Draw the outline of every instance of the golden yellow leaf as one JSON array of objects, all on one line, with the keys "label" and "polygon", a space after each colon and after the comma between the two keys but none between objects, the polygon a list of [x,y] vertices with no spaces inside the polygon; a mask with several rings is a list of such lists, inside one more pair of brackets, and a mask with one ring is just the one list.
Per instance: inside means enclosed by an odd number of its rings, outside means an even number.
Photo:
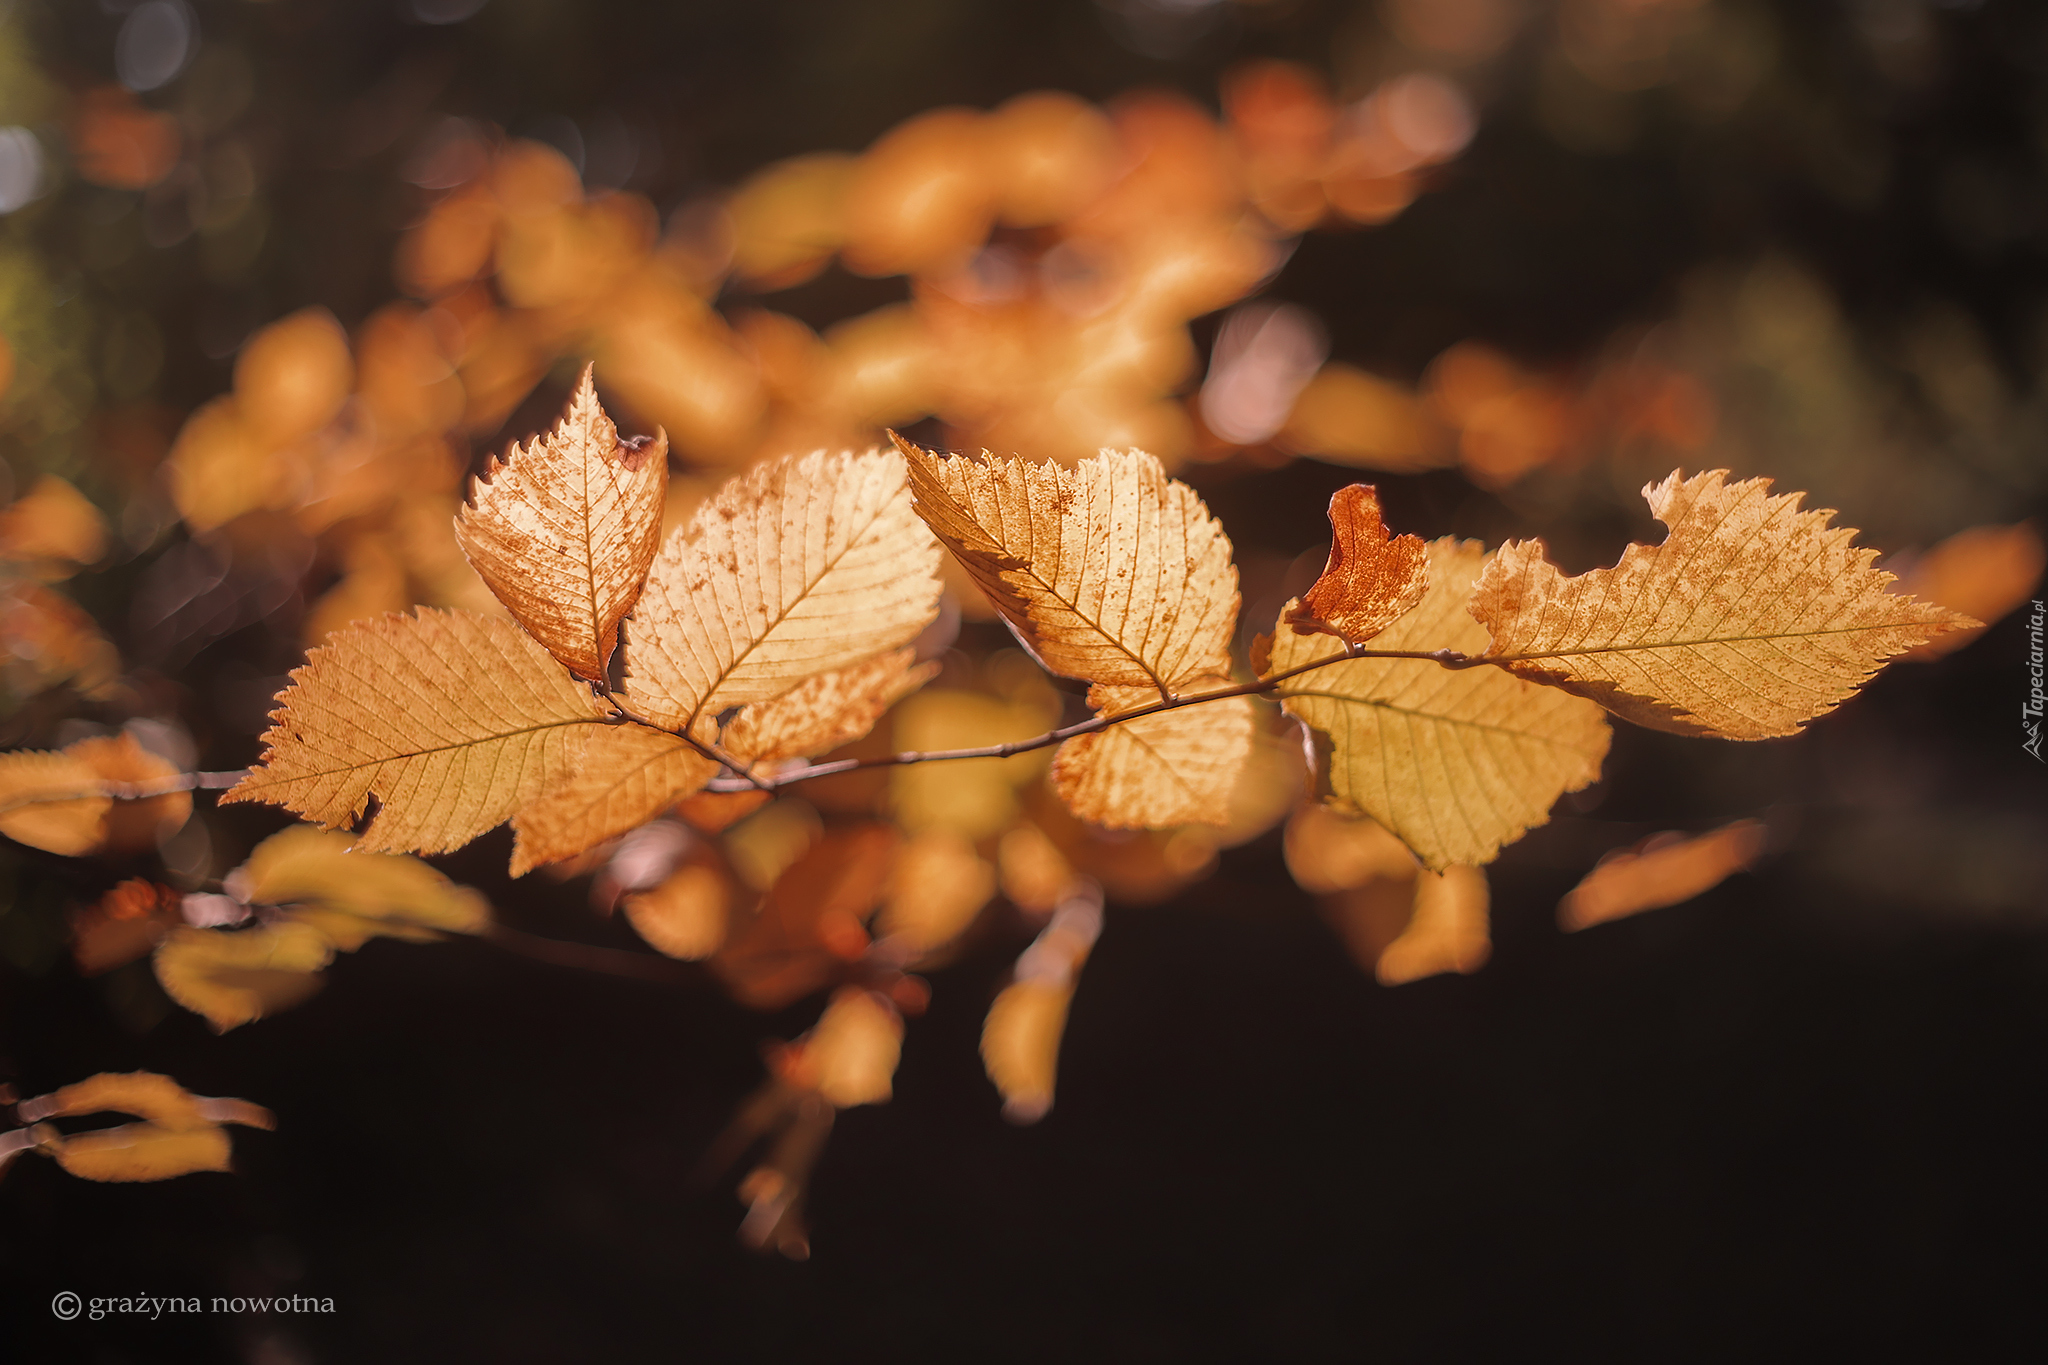
[{"label": "golden yellow leaf", "polygon": [[627,628],[627,695],[635,712],[678,731],[733,706],[772,700],[819,673],[835,672],[912,641],[936,615],[941,588],[937,577],[939,550],[911,509],[902,460],[892,452],[816,454],[761,464],[725,484],[656,555],[644,592]]},{"label": "golden yellow leaf", "polygon": [[[1599,707],[1554,689],[1542,689],[1493,668],[1446,669],[1430,660],[1360,658],[1314,669],[1279,683],[1274,695],[1313,732],[1321,794],[1342,812],[1370,815],[1411,847],[1432,871],[1458,863],[1481,865],[1528,828],[1543,822],[1557,797],[1595,781],[1611,735]],[[1479,651],[1486,633],[1463,608],[1486,557],[1478,543],[1445,538],[1430,545],[1430,586],[1422,602],[1375,638],[1375,649]],[[1276,672],[1334,655],[1331,641],[1276,628],[1268,661]]]},{"label": "golden yellow leaf", "polygon": [[824,830],[817,810],[801,797],[784,797],[770,802],[727,833],[722,844],[731,864],[742,883],[755,890],[765,892],[822,837]]},{"label": "golden yellow leaf", "polygon": [[324,935],[309,925],[288,921],[239,932],[189,928],[175,929],[157,948],[154,959],[155,975],[167,994],[180,1005],[206,1018],[219,1033],[300,1003],[318,991],[323,983],[317,973],[333,959],[334,947]]},{"label": "golden yellow leaf", "polygon": [[1056,844],[1035,825],[1024,821],[1003,834],[998,846],[998,862],[1001,890],[1018,908],[1037,915],[1049,915],[1077,884],[1078,874]]},{"label": "golden yellow leaf", "polygon": [[478,933],[489,923],[489,904],[478,891],[455,884],[431,866],[415,858],[357,851],[350,835],[301,825],[289,828],[263,841],[228,879],[229,890],[247,903],[298,906],[295,918],[314,927],[341,951],[354,951],[371,937],[381,935],[430,942],[445,932]]},{"label": "golden yellow leaf", "polygon": [[124,1074],[102,1073],[49,1094],[23,1101],[18,1112],[24,1122],[116,1111],[137,1115],[147,1121],[50,1139],[42,1146],[69,1174],[99,1181],[139,1181],[163,1179],[202,1170],[228,1170],[230,1149],[222,1122],[273,1129],[276,1121],[266,1109],[239,1099],[192,1096],[167,1076],[140,1072]]},{"label": "golden yellow leaf", "polygon": [[[1041,749],[1001,758],[972,759],[899,766],[889,772],[890,804],[899,823],[912,832],[938,826],[950,829],[971,841],[997,834],[1016,819],[1019,789],[1041,777],[1049,757]],[[1047,694],[1008,701],[960,689],[934,688],[907,699],[892,717],[893,741],[898,750],[920,752],[1023,741],[1046,731],[1057,718],[1056,702]]]},{"label": "golden yellow leaf", "polygon": [[[1237,697],[1154,713],[1065,741],[1059,748],[1051,771],[1054,785],[1077,817],[1111,829],[1155,828],[1188,823],[1225,824],[1231,817],[1230,797],[1253,745],[1254,715],[1249,698]],[[1089,689],[1088,702],[1100,715],[1114,715],[1158,700],[1156,692],[1143,687],[1097,685]],[[1221,676],[1182,680],[1187,692],[1198,692],[1228,686],[1230,679]]]},{"label": "golden yellow leaf", "polygon": [[[190,816],[193,798],[188,790],[137,799],[116,799],[105,813],[97,843],[116,852],[134,852],[154,848],[161,837],[177,832]],[[143,748],[132,734],[125,732],[116,735],[79,740],[66,748],[65,754],[81,763],[103,782],[143,786],[180,776],[177,766]]]},{"label": "golden yellow leaf", "polygon": [[1406,929],[1379,955],[1374,974],[1383,985],[1396,985],[1446,972],[1469,974],[1478,970],[1491,955],[1488,913],[1489,893],[1485,874],[1478,868],[1455,864],[1439,874],[1423,873],[1416,879],[1412,913]]},{"label": "golden yellow leaf", "polygon": [[1010,459],[942,457],[896,438],[907,461],[918,513],[967,569],[1023,642],[1049,670],[1095,683],[1144,688],[1165,696],[1193,679],[1227,674],[1239,595],[1229,541],[1191,487],[1169,478],[1156,458],[1138,451],[1104,453],[1071,469]]},{"label": "golden yellow leaf", "polygon": [[214,1121],[202,1112],[202,1102],[169,1077],[154,1073],[101,1073],[21,1104],[22,1117],[30,1122],[59,1117],[72,1117],[112,1111],[132,1114],[166,1130],[182,1131],[208,1126]]},{"label": "golden yellow leaf", "polygon": [[1330,463],[1403,473],[1415,472],[1452,462],[1445,435],[1412,392],[1340,361],[1325,365],[1299,394],[1276,441],[1287,448]]},{"label": "golden yellow leaf", "polygon": [[515,844],[510,873],[519,877],[538,865],[569,858],[646,822],[703,787],[720,768],[679,737],[636,724],[599,729],[586,743],[576,775],[520,809],[514,817]]},{"label": "golden yellow leaf", "polygon": [[502,462],[494,459],[472,486],[472,501],[457,514],[456,535],[471,563],[522,626],[577,676],[602,682],[622,618],[631,610],[657,548],[667,477],[667,437],[624,441],[596,397],[593,366],[586,366],[573,397],[554,429],[525,446],[514,445]]},{"label": "golden yellow leaf", "polygon": [[1751,865],[1763,850],[1767,836],[1766,826],[1755,820],[1743,820],[1691,838],[1673,832],[1653,837],[1634,849],[1610,853],[1558,904],[1559,927],[1570,931],[1689,900]]},{"label": "golden yellow leaf", "polygon": [[18,842],[66,856],[80,856],[95,850],[104,838],[110,799],[97,793],[104,789],[101,779],[88,765],[68,752],[18,751],[0,755],[0,833]]},{"label": "golden yellow leaf", "polygon": [[1798,509],[1803,494],[1770,496],[1765,478],[1725,483],[1726,471],[1715,469],[1682,481],[1678,473],[1642,490],[1654,514],[1670,528],[1660,546],[1631,545],[1615,567],[1567,578],[1545,561],[1541,541],[1510,542],[1496,554],[1474,589],[1470,610],[1493,636],[1485,655],[1520,676],[1590,698],[1632,722],[1677,733],[1752,740],[1791,734],[1845,700],[1890,657],[1948,631],[1978,623],[1947,610],[1885,591],[1893,576],[1870,568],[1876,551],[1852,547],[1855,529],[1827,527],[1833,511]]},{"label": "golden yellow leaf", "polygon": [[1347,817],[1322,804],[1310,803],[1298,807],[1289,820],[1284,835],[1284,854],[1290,874],[1303,890],[1319,894],[1352,890],[1378,879],[1407,880],[1420,870],[1410,849],[1378,822],[1366,817]]},{"label": "golden yellow leaf", "polygon": [[77,1177],[104,1182],[131,1182],[160,1180],[197,1172],[230,1170],[231,1144],[225,1130],[214,1124],[188,1130],[169,1130],[149,1124],[127,1124],[62,1138],[51,1153],[66,1172]]},{"label": "golden yellow leaf", "polygon": [[800,1059],[795,1062],[795,1072],[837,1108],[884,1103],[891,1099],[893,1076],[899,1062],[903,1025],[898,1013],[873,992],[849,986],[836,992],[817,1024],[800,1042]]},{"label": "golden yellow leaf", "polygon": [[1375,488],[1355,483],[1332,495],[1328,512],[1334,533],[1326,568],[1296,606],[1282,617],[1297,634],[1329,633],[1351,644],[1366,643],[1421,601],[1428,587],[1428,555],[1423,541],[1412,535],[1390,537],[1384,525]]},{"label": "golden yellow leaf", "polygon": [[624,914],[643,939],[667,956],[687,960],[702,960],[718,950],[724,940],[737,890],[730,875],[709,858],[683,861],[665,880],[646,891],[629,894],[623,901]]},{"label": "golden yellow leaf", "polygon": [[244,344],[235,364],[234,385],[238,411],[260,441],[273,447],[289,443],[323,426],[337,413],[353,385],[353,366],[347,338],[333,315],[321,307],[305,308],[261,329]]},{"label": "golden yellow leaf", "polygon": [[98,509],[67,481],[45,473],[24,496],[0,513],[0,559],[49,566],[40,576],[49,579],[65,577],[76,567],[96,563],[106,551],[106,524]]},{"label": "golden yellow leaf", "polygon": [[[2026,601],[2040,579],[2048,556],[2040,531],[2029,521],[2012,525],[1972,527],[1949,537],[1913,561],[1891,588],[1894,593],[1919,598],[1992,624]],[[1905,658],[1924,661],[1958,650],[1984,632],[1981,628],[1962,628],[1941,635],[1909,651]]]},{"label": "golden yellow leaf", "polygon": [[372,794],[383,804],[355,846],[364,851],[446,851],[467,843],[572,776],[604,707],[513,622],[466,613],[422,608],[416,617],[393,616],[351,626],[311,653],[280,698],[262,762],[220,801],[270,801],[328,828],[349,825],[361,816]]},{"label": "golden yellow leaf", "polygon": [[996,891],[997,870],[978,855],[970,842],[945,828],[931,828],[912,836],[903,846],[893,870],[887,899],[878,917],[878,931],[912,949],[912,956],[923,955],[953,939],[970,924]]},{"label": "golden yellow leaf", "polygon": [[987,1073],[1005,1100],[1005,1115],[1018,1122],[1035,1122],[1051,1108],[1054,1099],[1059,1048],[1075,987],[1071,979],[1061,983],[1033,979],[1014,982],[999,993],[986,1015],[980,1046]]},{"label": "golden yellow leaf", "polygon": [[812,677],[775,699],[745,706],[724,729],[720,743],[727,753],[748,764],[823,754],[865,736],[894,702],[918,688],[938,672],[937,663],[915,664],[914,650],[902,649],[885,653],[854,667]]}]

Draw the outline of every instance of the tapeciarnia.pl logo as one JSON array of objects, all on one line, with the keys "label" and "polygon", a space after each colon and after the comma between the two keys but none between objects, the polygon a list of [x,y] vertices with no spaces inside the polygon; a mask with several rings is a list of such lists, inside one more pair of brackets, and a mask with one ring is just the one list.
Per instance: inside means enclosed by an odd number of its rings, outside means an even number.
[{"label": "tapeciarnia.pl logo", "polygon": [[2042,752],[2042,726],[2044,709],[2048,709],[2048,690],[2044,687],[2044,633],[2044,617],[2048,617],[2041,599],[2031,601],[2032,613],[2028,622],[2029,649],[2027,663],[2030,679],[2030,688],[2022,710],[2022,724],[2026,734],[2022,748],[2039,762],[2048,763]]}]

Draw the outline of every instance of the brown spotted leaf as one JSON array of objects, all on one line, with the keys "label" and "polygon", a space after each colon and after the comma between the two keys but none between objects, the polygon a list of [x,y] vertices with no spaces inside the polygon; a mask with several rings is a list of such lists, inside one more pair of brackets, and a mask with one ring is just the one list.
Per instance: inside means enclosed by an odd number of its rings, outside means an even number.
[{"label": "brown spotted leaf", "polygon": [[1587,697],[1639,725],[1685,734],[1752,740],[1787,735],[1844,701],[1888,659],[1934,637],[1977,623],[1950,610],[1885,591],[1893,576],[1871,568],[1876,551],[1852,546],[1853,528],[1829,528],[1832,510],[1800,510],[1801,494],[1769,496],[1769,479],[1726,481],[1726,470],[1714,470],[1682,480],[1677,472],[1643,490],[1653,512],[1670,530],[1662,545],[1630,545],[1616,566],[1567,578],[1545,560],[1541,541],[1510,542],[1497,553],[1474,589],[1469,610],[1493,636],[1484,656],[1518,676]]},{"label": "brown spotted leaf", "polygon": [[559,660],[580,677],[602,681],[623,618],[632,607],[657,548],[667,480],[666,436],[627,443],[597,400],[591,367],[586,366],[574,396],[554,429],[525,446],[514,445],[502,462],[493,459],[456,518],[456,536],[471,563],[517,620]]},{"label": "brown spotted leaf", "polygon": [[821,452],[764,463],[727,483],[661,548],[627,630],[627,695],[635,712],[667,728],[682,730],[731,707],[772,700],[821,673],[836,672],[908,643],[935,617],[939,601],[938,548],[912,511],[901,458],[891,451],[859,454]]},{"label": "brown spotted leaf", "polygon": [[364,852],[438,852],[460,847],[572,777],[606,709],[514,623],[473,613],[422,608],[416,617],[392,615],[347,627],[313,650],[280,696],[263,761],[220,800],[270,802],[327,827],[348,826],[361,817],[372,795],[382,806],[355,845]]},{"label": "brown spotted leaf", "polygon": [[1421,601],[1428,586],[1428,555],[1423,540],[1410,534],[1391,538],[1384,526],[1375,488],[1355,483],[1332,495],[1328,513],[1334,537],[1325,570],[1296,606],[1283,618],[1297,634],[1329,633],[1355,645],[1370,640]]},{"label": "brown spotted leaf", "polygon": [[1228,673],[1239,596],[1230,543],[1192,488],[1168,477],[1157,459],[1140,451],[1106,452],[1069,468],[1014,459],[943,457],[896,438],[907,460],[918,511],[1036,657],[1051,671],[1096,683],[1147,689],[1155,696],[1179,690],[1191,679]]}]

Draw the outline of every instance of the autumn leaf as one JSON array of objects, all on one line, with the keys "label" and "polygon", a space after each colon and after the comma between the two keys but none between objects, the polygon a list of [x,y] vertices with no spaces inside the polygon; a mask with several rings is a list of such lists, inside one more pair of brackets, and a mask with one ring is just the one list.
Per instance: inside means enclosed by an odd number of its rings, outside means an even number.
[{"label": "autumn leaf", "polygon": [[[160,795],[114,801],[103,817],[98,843],[115,852],[134,852],[154,848],[161,837],[174,833],[189,819],[193,803],[190,791],[171,791]],[[64,754],[84,764],[102,782],[132,788],[166,783],[181,776],[176,765],[142,747],[133,735],[125,731],[115,735],[82,739],[67,747]]]},{"label": "autumn leaf", "polygon": [[1643,490],[1654,514],[1670,528],[1662,545],[1630,545],[1615,567],[1567,578],[1545,561],[1541,541],[1510,542],[1496,554],[1474,589],[1470,610],[1493,636],[1484,657],[1524,678],[1588,697],[1636,724],[1677,733],[1749,740],[1788,735],[1838,705],[1876,672],[1884,660],[1949,631],[1978,624],[1957,613],[1885,591],[1893,576],[1871,568],[1876,551],[1851,547],[1856,530],[1828,527],[1833,511],[1800,511],[1801,494],[1769,496],[1769,479],[1725,482],[1727,470],[1714,470],[1681,481],[1678,472]]},{"label": "autumn leaf", "polygon": [[1303,890],[1319,894],[1346,891],[1364,886],[1375,880],[1405,880],[1414,877],[1419,867],[1410,849],[1377,821],[1360,817],[1346,817],[1321,804],[1309,803],[1300,806],[1288,820],[1283,841],[1285,861],[1294,880]]},{"label": "autumn leaf", "polygon": [[175,929],[157,948],[154,960],[156,978],[173,1001],[206,1018],[219,1033],[299,1004],[317,992],[323,983],[317,973],[332,960],[335,948],[327,937],[308,924],[287,921],[238,932],[190,928]]},{"label": "autumn leaf", "polygon": [[1194,678],[1228,674],[1238,600],[1230,543],[1191,487],[1168,478],[1156,458],[1138,451],[1104,453],[1071,469],[1013,459],[942,457],[900,439],[919,513],[960,561],[1030,651],[1051,671],[1095,683],[1145,689],[1163,698]]},{"label": "autumn leaf", "polygon": [[102,1074],[21,1103],[17,1113],[27,1123],[113,1111],[133,1114],[145,1120],[69,1136],[52,1136],[42,1146],[68,1173],[86,1179],[117,1182],[158,1180],[201,1171],[229,1170],[231,1150],[223,1122],[270,1129],[276,1124],[268,1110],[239,1099],[194,1096],[163,1075],[140,1073]]},{"label": "autumn leaf", "polygon": [[0,755],[0,834],[33,847],[68,856],[79,856],[95,851],[104,837],[106,816],[112,805],[97,774],[79,759],[65,752],[17,751]]},{"label": "autumn leaf", "polygon": [[734,706],[772,700],[818,674],[838,671],[908,643],[935,617],[939,600],[938,549],[911,509],[902,460],[893,453],[819,453],[762,464],[722,487],[667,543],[653,561],[645,590],[627,626],[627,696],[634,711],[662,727],[680,731]]},{"label": "autumn leaf", "polygon": [[720,742],[727,753],[747,764],[822,754],[863,737],[896,701],[924,684],[939,671],[936,663],[916,664],[914,650],[903,649],[887,652],[854,667],[812,677],[775,699],[743,707],[723,731]]},{"label": "autumn leaf", "polygon": [[[1313,669],[1279,683],[1273,694],[1313,732],[1321,794],[1341,812],[1370,815],[1398,836],[1434,872],[1456,863],[1480,866],[1527,829],[1543,822],[1557,797],[1595,781],[1609,742],[1609,727],[1597,706],[1559,691],[1537,687],[1493,668],[1447,669],[1431,660],[1360,658]],[[1486,634],[1463,607],[1486,559],[1479,543],[1446,538],[1429,545],[1430,585],[1422,602],[1375,638],[1374,649],[1479,651]],[[1337,655],[1329,641],[1276,628],[1266,662],[1276,673]]]},{"label": "autumn leaf", "polygon": [[99,561],[106,549],[106,524],[98,509],[67,481],[46,473],[17,501],[0,513],[0,564],[26,566],[47,582],[69,576],[76,568]]},{"label": "autumn leaf", "polygon": [[263,841],[227,880],[228,890],[246,903],[293,906],[292,919],[315,928],[339,950],[354,951],[371,937],[380,935],[431,942],[448,932],[479,933],[489,924],[489,907],[480,892],[456,884],[429,865],[415,858],[359,851],[351,835],[296,825]]},{"label": "autumn leaf", "polygon": [[1763,851],[1768,831],[1758,820],[1743,820],[1694,837],[1668,833],[1654,837],[1634,849],[1610,853],[1558,904],[1559,927],[1574,931],[1648,910],[1674,905],[1704,893],[1729,876],[1750,866]]},{"label": "autumn leaf", "polygon": [[1478,868],[1455,864],[1439,874],[1424,872],[1417,877],[1410,920],[1401,934],[1380,953],[1374,975],[1383,985],[1397,985],[1447,972],[1469,974],[1479,969],[1491,955],[1488,915],[1489,890],[1485,874]]},{"label": "autumn leaf", "polygon": [[1054,1099],[1058,1052],[1079,972],[1101,930],[1101,888],[1082,883],[1017,961],[1014,980],[1000,992],[986,1016],[980,1047],[988,1075],[1005,1099],[1004,1116],[1016,1123],[1035,1123],[1049,1111]]},{"label": "autumn leaf", "polygon": [[838,1108],[883,1103],[891,1099],[893,1077],[900,1058],[903,1023],[897,1012],[873,991],[848,986],[836,992],[815,1027],[794,1044],[784,1064],[784,1078],[815,1090]]},{"label": "autumn leaf", "polygon": [[554,429],[525,446],[514,445],[503,462],[493,459],[455,520],[457,538],[473,566],[522,626],[577,676],[603,682],[621,621],[632,607],[657,548],[667,480],[667,437],[624,441],[596,397],[593,366],[586,366],[573,397]]},{"label": "autumn leaf", "polygon": [[[1952,535],[1910,562],[1890,588],[1893,593],[1922,599],[1989,623],[1997,621],[2027,600],[2048,562],[2048,550],[2039,531],[2030,521],[2011,525],[1973,527]],[[1926,662],[1963,647],[1983,633],[1983,627],[1958,629],[1938,636],[1908,652],[1904,658]]]},{"label": "autumn leaf", "polygon": [[712,857],[697,855],[686,859],[664,880],[648,890],[627,895],[622,905],[626,917],[643,939],[665,955],[684,960],[700,960],[713,954],[724,941],[738,892],[731,875]]},{"label": "autumn leaf", "polygon": [[82,976],[98,975],[149,953],[166,933],[180,923],[179,908],[182,897],[170,887],[141,878],[130,878],[107,891],[95,904],[77,908],[68,916],[74,962]]},{"label": "autumn leaf", "polygon": [[947,828],[930,828],[911,837],[902,848],[892,872],[887,899],[878,917],[878,932],[904,946],[914,958],[946,944],[962,932],[997,891],[997,870],[978,855],[972,843]]},{"label": "autumn leaf", "polygon": [[859,956],[869,941],[863,924],[884,897],[901,836],[890,826],[870,823],[831,830],[781,874],[767,896],[758,915],[720,948],[711,963],[737,1000],[753,1008],[772,1009],[791,1002],[829,982],[845,961]]},{"label": "autumn leaf", "polygon": [[[1167,477],[1156,459],[1141,452],[1105,453],[1069,469],[1014,460],[943,458],[898,439],[909,465],[917,508],[1035,656],[1050,670],[1090,681],[1089,703],[1099,716],[1129,712],[1154,701],[1226,687],[1238,599],[1230,543],[1191,488]],[[1116,829],[1228,820],[1228,797],[1251,746],[1250,704],[1235,698],[1184,711],[1163,711],[1065,742],[1054,762],[1054,785],[1081,818]]]},{"label": "autumn leaf", "polygon": [[467,843],[573,776],[604,707],[514,623],[470,613],[422,608],[416,617],[392,616],[351,626],[311,652],[279,699],[261,763],[220,801],[269,801],[328,828],[353,824],[374,795],[382,806],[355,845],[364,852],[449,850]]},{"label": "autumn leaf", "polygon": [[[1255,717],[1249,698],[1236,697],[1154,713],[1065,741],[1056,754],[1051,776],[1056,788],[1077,817],[1111,829],[1154,828],[1190,823],[1225,824],[1230,818],[1230,795],[1251,749]],[[1157,701],[1157,694],[1143,688],[1096,685],[1089,690],[1088,701],[1098,714],[1112,716]],[[1229,686],[1227,676],[1194,680],[1189,690],[1200,691]]]},{"label": "autumn leaf", "polygon": [[1055,1094],[1058,1054],[1075,987],[1072,981],[1023,980],[1011,983],[1000,992],[986,1015],[980,1046],[986,1072],[1003,1097],[1005,1115],[1014,1122],[1033,1123],[1051,1109]]},{"label": "autumn leaf", "polygon": [[636,723],[597,730],[583,750],[580,767],[572,778],[521,809],[514,819],[515,843],[511,874],[519,877],[539,865],[569,858],[649,821],[701,788],[720,770],[718,764],[678,737]]},{"label": "autumn leaf", "polygon": [[1384,526],[1375,488],[1354,483],[1332,495],[1329,510],[1333,540],[1326,567],[1313,586],[1283,618],[1297,634],[1330,633],[1354,645],[1369,641],[1422,600],[1428,585],[1428,555],[1424,543],[1412,534],[1391,538]]}]

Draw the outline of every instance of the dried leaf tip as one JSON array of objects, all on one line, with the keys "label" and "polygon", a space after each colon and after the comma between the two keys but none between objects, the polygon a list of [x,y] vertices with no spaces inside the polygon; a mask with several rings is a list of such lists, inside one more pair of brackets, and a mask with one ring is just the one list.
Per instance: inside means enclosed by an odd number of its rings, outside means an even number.
[{"label": "dried leaf tip", "polygon": [[1429,584],[1428,552],[1423,540],[1413,535],[1388,536],[1374,486],[1353,483],[1332,495],[1328,512],[1334,535],[1327,565],[1306,596],[1283,617],[1297,635],[1332,634],[1355,646],[1371,639],[1421,602]]},{"label": "dried leaf tip", "polygon": [[516,444],[471,484],[471,501],[458,511],[456,535],[472,564],[521,625],[577,676],[602,681],[623,617],[633,608],[658,544],[667,475],[665,434],[623,440],[595,394],[593,366],[587,366],[561,418],[549,432],[524,446]]}]

